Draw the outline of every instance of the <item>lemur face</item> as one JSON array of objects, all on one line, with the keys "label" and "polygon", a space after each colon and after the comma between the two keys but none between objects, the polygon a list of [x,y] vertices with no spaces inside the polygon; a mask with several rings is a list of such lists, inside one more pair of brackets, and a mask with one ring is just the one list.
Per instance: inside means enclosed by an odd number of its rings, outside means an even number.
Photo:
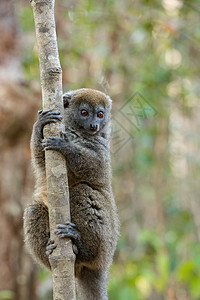
[{"label": "lemur face", "polygon": [[109,121],[110,117],[111,101],[109,97],[102,92],[90,89],[79,89],[81,90],[72,91],[65,94],[63,98],[64,100],[64,106],[66,110],[66,113],[70,119],[71,126],[75,125],[75,128],[82,132],[84,132],[90,135],[97,135],[108,121]]}]

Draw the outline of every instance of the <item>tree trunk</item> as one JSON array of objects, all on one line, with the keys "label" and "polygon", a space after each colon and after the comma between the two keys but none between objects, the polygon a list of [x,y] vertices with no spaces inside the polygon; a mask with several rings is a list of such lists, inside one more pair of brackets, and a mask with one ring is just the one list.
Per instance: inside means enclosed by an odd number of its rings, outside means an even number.
[{"label": "tree trunk", "polygon": [[[72,244],[70,238],[66,244],[66,240],[60,240],[54,233],[54,229],[56,228],[56,224],[70,221],[70,211],[66,163],[64,158],[59,152],[47,150],[45,154],[48,202],[50,227],[50,236],[57,242],[58,246],[53,252],[50,257],[50,262],[52,271],[53,285],[53,291],[54,299],[64,299],[68,300],[75,299],[75,287],[74,268],[75,256],[72,250]],[[54,0],[32,0],[31,3],[33,9],[40,65],[40,75],[42,88],[43,110],[52,109],[60,109],[62,116],[64,110],[62,96],[62,71],[60,65],[58,53],[55,27],[54,12]],[[64,130],[64,123],[57,123],[55,124],[50,124],[45,127],[44,136],[57,136],[61,130]]]}]

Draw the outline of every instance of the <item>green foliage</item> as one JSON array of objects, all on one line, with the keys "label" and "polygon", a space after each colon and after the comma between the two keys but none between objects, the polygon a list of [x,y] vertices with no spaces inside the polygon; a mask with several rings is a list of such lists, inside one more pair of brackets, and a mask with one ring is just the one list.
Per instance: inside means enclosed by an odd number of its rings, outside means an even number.
[{"label": "green foliage", "polygon": [[14,293],[11,291],[7,290],[3,290],[1,291],[0,292],[0,299],[3,300],[7,300],[14,299]]},{"label": "green foliage", "polygon": [[32,9],[30,5],[26,5],[28,6],[25,6],[21,9],[19,11],[19,19],[21,28],[24,32],[28,32],[33,31],[34,27],[34,22],[33,13]]},{"label": "green foliage", "polygon": [[21,61],[25,75],[27,76],[27,78],[32,80],[35,79],[39,80],[39,64],[37,48],[34,38],[35,38],[34,27],[34,22],[33,13],[32,9],[30,5],[24,5],[18,12],[18,16],[20,28],[23,33],[22,37],[23,37],[22,41],[21,54]]},{"label": "green foliage", "polygon": [[[180,240],[176,238],[176,233],[168,232],[162,241],[153,231],[146,230],[142,232],[139,237],[137,242],[137,246],[129,259],[115,264],[111,269],[111,277],[109,285],[109,299],[125,299],[129,300],[133,299],[138,300],[152,299],[152,294],[156,295],[156,299],[163,299],[158,296],[161,295],[166,294],[170,285],[176,286],[181,290],[187,289],[189,298],[194,300],[199,299],[200,291],[200,246],[192,244],[188,245],[188,256],[183,259],[180,258],[179,253]],[[171,247],[173,243],[173,250]],[[185,247],[184,243],[181,244]]]},{"label": "green foliage", "polygon": [[39,79],[39,61],[37,51],[36,49],[28,49],[31,51],[29,52],[26,51],[23,55],[22,53],[22,62],[24,70],[24,72],[28,78],[33,80],[34,79]]}]

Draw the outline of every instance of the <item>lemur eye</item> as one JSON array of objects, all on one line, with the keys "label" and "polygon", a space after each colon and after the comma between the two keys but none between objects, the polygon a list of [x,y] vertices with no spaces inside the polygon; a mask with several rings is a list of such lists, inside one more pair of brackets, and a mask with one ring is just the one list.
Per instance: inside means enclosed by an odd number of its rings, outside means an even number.
[{"label": "lemur eye", "polygon": [[87,116],[88,115],[88,111],[84,109],[81,110],[81,115],[83,116]]},{"label": "lemur eye", "polygon": [[104,115],[102,111],[101,111],[97,113],[97,116],[100,118],[102,118]]}]

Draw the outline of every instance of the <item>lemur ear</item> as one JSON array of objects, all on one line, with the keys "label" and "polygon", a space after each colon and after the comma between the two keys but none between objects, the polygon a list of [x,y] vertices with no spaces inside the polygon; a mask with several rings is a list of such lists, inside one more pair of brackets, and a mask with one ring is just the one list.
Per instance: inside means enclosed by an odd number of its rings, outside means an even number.
[{"label": "lemur ear", "polygon": [[72,98],[72,94],[69,92],[65,93],[63,95],[63,104],[64,108],[68,108],[68,107],[70,103]]}]

